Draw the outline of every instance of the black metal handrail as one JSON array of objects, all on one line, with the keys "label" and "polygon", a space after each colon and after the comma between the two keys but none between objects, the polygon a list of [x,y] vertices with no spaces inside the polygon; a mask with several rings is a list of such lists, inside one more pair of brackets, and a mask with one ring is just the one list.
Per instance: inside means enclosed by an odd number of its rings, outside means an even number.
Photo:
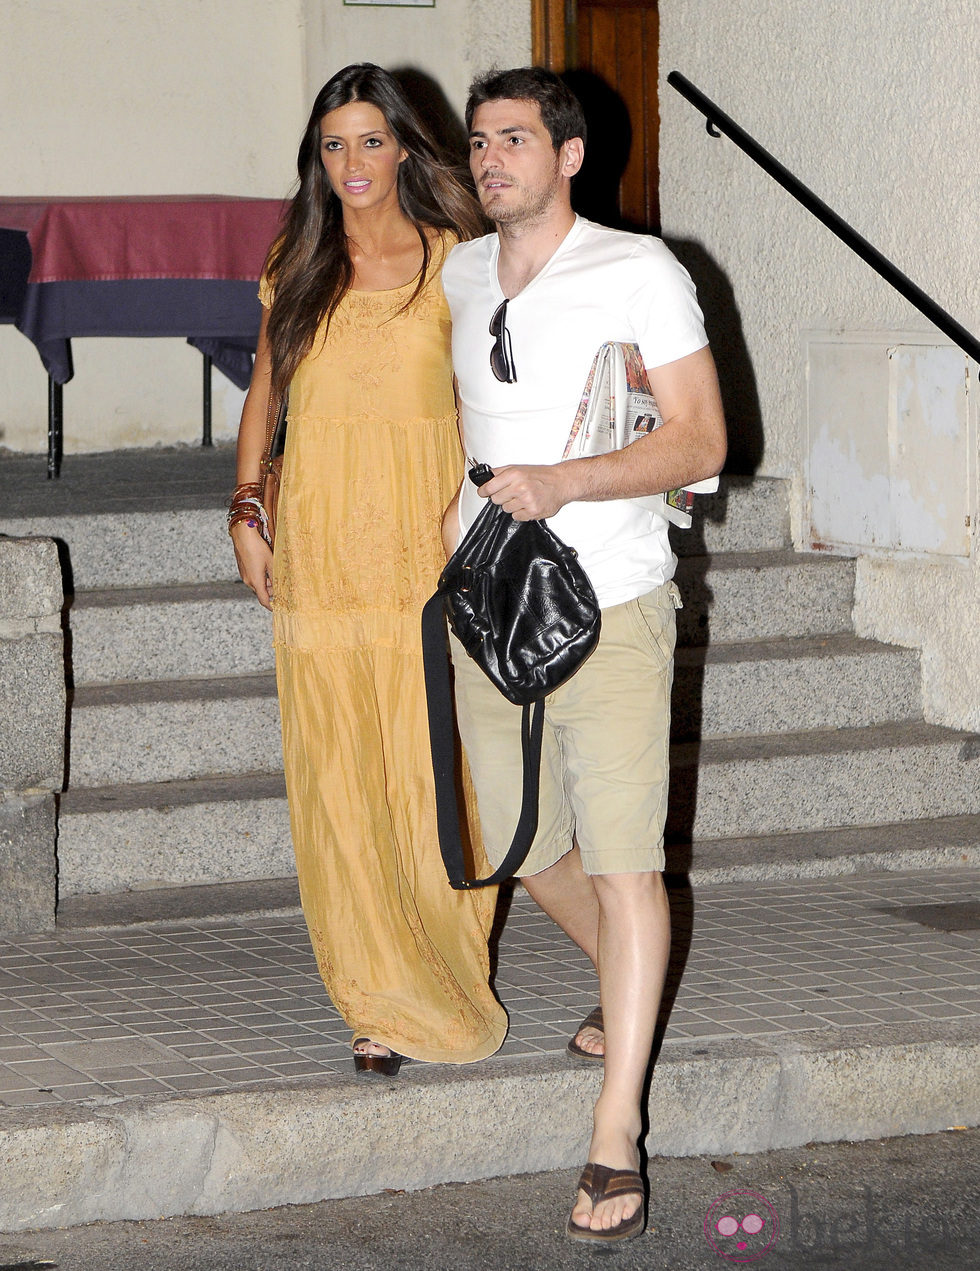
[{"label": "black metal handrail", "polygon": [[714,138],[724,134],[885,280],[976,362],[980,362],[980,341],[958,322],[777,160],[684,76],[677,71],[671,71],[666,81],[707,118],[706,129]]}]

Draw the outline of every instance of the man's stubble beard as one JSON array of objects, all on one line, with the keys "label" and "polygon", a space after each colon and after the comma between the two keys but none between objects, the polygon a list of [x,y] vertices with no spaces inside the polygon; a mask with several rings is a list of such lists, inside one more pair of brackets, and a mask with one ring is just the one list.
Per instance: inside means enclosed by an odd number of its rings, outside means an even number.
[{"label": "man's stubble beard", "polygon": [[[485,214],[498,228],[506,232],[524,230],[544,219],[556,200],[560,186],[557,163],[552,182],[548,187],[534,195],[529,193],[517,182],[511,182],[512,188],[516,187],[524,192],[524,199],[516,204],[508,204],[500,199],[494,199],[492,192],[490,199],[481,201]],[[494,202],[502,203],[498,209],[493,207]],[[494,179],[511,180],[502,175]]]}]

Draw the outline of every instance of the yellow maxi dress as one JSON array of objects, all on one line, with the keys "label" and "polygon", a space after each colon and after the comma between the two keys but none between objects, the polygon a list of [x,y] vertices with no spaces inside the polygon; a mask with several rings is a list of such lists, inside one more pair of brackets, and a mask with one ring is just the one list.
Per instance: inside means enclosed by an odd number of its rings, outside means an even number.
[{"label": "yellow maxi dress", "polygon": [[450,364],[450,316],[439,278],[449,238],[435,244],[426,287],[406,312],[400,312],[416,284],[384,292],[349,292],[292,381],[274,564],[274,632],[288,798],[303,907],[320,971],[331,998],[352,1031],[419,1060],[463,1063],[483,1059],[498,1049],[506,1032],[506,1015],[488,985],[488,941],[496,891],[454,892],[448,883],[439,853],[422,668],[420,614],[444,563],[440,531],[441,514],[454,493],[462,470]]}]

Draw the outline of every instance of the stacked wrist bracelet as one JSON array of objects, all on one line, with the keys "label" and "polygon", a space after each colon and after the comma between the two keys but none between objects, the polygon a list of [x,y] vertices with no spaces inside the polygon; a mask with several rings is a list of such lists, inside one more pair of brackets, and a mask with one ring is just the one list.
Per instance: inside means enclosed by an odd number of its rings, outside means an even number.
[{"label": "stacked wrist bracelet", "polygon": [[252,528],[257,529],[268,541],[268,517],[261,500],[262,487],[260,482],[250,482],[237,485],[231,498],[227,516],[229,534],[234,526],[243,522]]}]

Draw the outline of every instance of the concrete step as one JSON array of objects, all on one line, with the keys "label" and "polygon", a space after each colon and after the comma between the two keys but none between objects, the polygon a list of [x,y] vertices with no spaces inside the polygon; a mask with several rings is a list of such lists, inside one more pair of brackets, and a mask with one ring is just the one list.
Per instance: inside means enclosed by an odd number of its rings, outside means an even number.
[{"label": "concrete step", "polygon": [[852,631],[854,564],[852,559],[788,552],[727,553],[712,557],[687,557],[679,560],[676,578],[685,605],[677,614],[678,642],[685,646],[843,633]]},{"label": "concrete step", "polygon": [[118,893],[86,894],[59,899],[56,929],[63,931],[97,928],[128,928],[146,923],[194,920],[207,920],[294,914],[300,911],[301,904],[297,877],[293,875],[285,878],[260,879],[243,882],[202,884],[165,888],[149,888]]},{"label": "concrete step", "polygon": [[141,587],[237,580],[238,573],[222,506],[140,512],[133,510],[47,517],[20,518],[0,521],[0,533],[16,533],[23,536],[56,538],[61,544],[67,594],[77,590],[119,587]]},{"label": "concrete step", "polygon": [[[407,1064],[396,1081],[355,1078],[350,1065],[349,1031],[328,1003],[301,916],[241,921],[159,921],[124,929],[69,931],[3,945],[10,1064],[2,1094],[19,1105],[0,1108],[0,1155],[5,1165],[0,1230],[13,1231],[109,1220],[245,1210],[582,1164],[603,1069],[573,1061],[564,1050],[568,1035],[596,999],[596,978],[585,957],[518,891],[498,931],[496,984],[512,1025],[499,1054],[479,1064]],[[807,884],[753,883],[668,891],[674,930],[661,1037],[646,1104],[650,1156],[748,1153],[792,1144],[928,1132],[980,1122],[980,1021],[970,983],[978,971],[977,943],[970,939],[980,878],[977,870],[940,870]],[[565,1265],[546,1227],[551,1253],[506,1261],[515,1268]],[[620,1266],[661,1266],[642,1241]],[[705,1161],[705,1199],[738,1182],[715,1180]],[[837,1266],[879,1267],[858,1255]],[[9,1240],[6,1249],[22,1266],[25,1254]],[[654,1222],[660,1168],[653,1160]],[[683,1265],[708,1266],[704,1252]],[[821,1255],[794,1265],[825,1265]]]},{"label": "concrete step", "polygon": [[672,746],[668,835],[676,839],[736,838],[980,813],[980,736],[919,723],[889,724],[870,727],[715,739]]},{"label": "concrete step", "polygon": [[[395,1082],[335,1076],[253,1084],[217,1093],[192,1094],[6,1111],[0,1120],[0,1150],[8,1164],[9,1183],[0,1195],[0,1231],[28,1233],[46,1227],[195,1215],[195,1233],[222,1229],[202,1216],[309,1204],[329,1198],[415,1191],[445,1183],[582,1168],[591,1111],[600,1090],[601,1065],[574,1066],[567,1056],[533,1055],[516,1062],[498,1057],[473,1065],[414,1065]],[[972,1014],[966,1020],[884,1025],[875,1030],[833,1029],[663,1047],[648,1090],[649,1129],[645,1144],[654,1188],[663,1176],[658,1157],[704,1156],[703,1172],[708,1178],[708,1160],[818,1142],[877,1140],[976,1125],[980,1116],[976,1071],[980,1058],[980,1029]],[[551,1249],[495,1264],[526,1268],[586,1263],[555,1252],[560,1230],[555,1223]],[[647,1258],[653,1230],[624,1268],[665,1266],[659,1259]],[[337,1267],[326,1241],[327,1259],[279,1265]],[[884,1262],[834,1260],[838,1266],[883,1268]],[[415,1250],[403,1267],[431,1267],[424,1255]],[[462,1267],[492,1266],[457,1253],[453,1262]],[[436,1193],[429,1206],[452,1206],[452,1199]],[[208,1259],[169,1266],[218,1266]],[[894,1268],[926,1265],[918,1260],[893,1262]],[[11,1268],[55,1264],[20,1260]],[[931,1240],[936,1229],[916,1213]],[[283,1217],[282,1241],[294,1234]],[[708,1265],[702,1253],[688,1267]],[[526,1186],[515,1203],[527,1204]]]},{"label": "concrete step", "polygon": [[[243,675],[272,670],[271,618],[241,583],[214,583],[160,588],[122,588],[77,593],[69,614],[74,681],[76,686],[120,680],[164,680],[190,677]],[[708,574],[708,557],[686,558],[679,566],[678,579],[686,605],[678,614],[679,640],[687,644],[755,640],[840,633],[850,628],[853,586],[853,562],[846,559],[777,552],[723,555],[713,560]]]},{"label": "concrete step", "polygon": [[886,872],[907,872],[980,866],[980,815],[972,814],[886,824],[816,830],[774,835],[667,843],[667,873],[687,877],[692,885],[701,886],[781,880],[805,880]]},{"label": "concrete step", "polygon": [[[920,718],[918,659],[914,651],[848,637],[830,637],[807,641],[774,641],[678,650],[673,707],[674,739],[797,730],[801,718],[816,728],[855,727],[893,720]],[[274,675],[264,675],[87,685],[76,689],[71,710],[69,788],[174,781],[229,772],[240,760],[246,736],[250,769],[274,773],[282,770],[281,738]]]},{"label": "concrete step", "polygon": [[[667,876],[671,886],[711,887],[715,885],[778,881],[812,882],[820,879],[888,873],[980,867],[980,815],[975,814],[883,825],[833,829],[777,835],[667,843]],[[135,891],[79,894],[60,899],[57,917],[58,929],[129,927],[142,923],[206,919],[226,919],[294,912],[301,907],[296,875],[283,877],[159,888],[145,887]]]},{"label": "concrete step", "polygon": [[889,721],[909,721],[921,718],[921,686],[918,652],[845,635],[806,639],[788,639],[678,648],[676,656],[672,714],[672,733],[674,740],[742,734],[798,731],[801,722],[814,729],[859,727]]},{"label": "concrete step", "polygon": [[670,532],[673,549],[678,556],[713,555],[724,552],[778,551],[787,549],[791,545],[788,483],[781,479],[739,476],[722,476],[718,493],[696,497],[692,527],[686,531],[673,526]]},{"label": "concrete step", "polygon": [[255,772],[282,772],[281,735],[274,674],[250,676],[124,683],[79,687],[73,697],[70,726],[69,787],[89,787],[133,782],[150,783],[175,781],[233,771],[245,759],[248,767]]},{"label": "concrete step", "polygon": [[[134,507],[134,498],[112,500],[107,511],[81,511],[87,504],[78,496],[55,515],[28,515],[0,517],[0,533],[14,536],[51,537],[63,543],[63,559],[68,573],[66,591],[234,581],[238,576],[233,553],[225,526],[226,491],[223,480],[219,491],[185,495],[180,501],[200,506],[158,506],[167,496],[149,491],[143,508]],[[697,498],[694,523],[689,531],[671,531],[674,550],[680,555],[741,551],[783,550],[790,545],[787,482],[768,478],[725,477],[717,494]]]},{"label": "concrete step", "polygon": [[69,614],[70,652],[75,686],[116,681],[172,680],[189,677],[248,675],[270,671],[274,665],[270,613],[259,605],[250,591],[239,582],[162,588],[114,589],[76,594]]},{"label": "concrete step", "polygon": [[[980,814],[980,737],[917,723],[891,723],[871,727],[716,739],[673,745],[668,838],[679,843],[695,842],[694,865],[701,841],[771,836]],[[293,872],[287,808],[282,775],[249,774],[155,784],[72,789],[62,797],[59,825],[59,894],[112,893],[143,886],[168,886],[285,876]],[[806,874],[806,848],[795,849],[799,875]],[[764,863],[772,861],[776,848],[760,852]],[[749,864],[755,861],[754,848],[747,846]],[[878,837],[874,851],[887,850]],[[821,856],[813,868],[824,870]]]},{"label": "concrete step", "polygon": [[4,456],[4,473],[9,479],[0,515],[0,533],[20,532],[33,536],[53,537],[60,542],[67,575],[66,591],[117,586],[145,586],[169,583],[233,580],[237,575],[222,515],[235,481],[235,444],[219,444],[210,449],[199,446],[161,447],[67,456],[58,481],[46,481],[43,462],[32,456]]},{"label": "concrete step", "polygon": [[73,789],[61,796],[58,827],[59,896],[89,893],[118,892],[133,888],[282,877],[295,873],[284,780],[281,774],[249,773],[188,781]]}]

